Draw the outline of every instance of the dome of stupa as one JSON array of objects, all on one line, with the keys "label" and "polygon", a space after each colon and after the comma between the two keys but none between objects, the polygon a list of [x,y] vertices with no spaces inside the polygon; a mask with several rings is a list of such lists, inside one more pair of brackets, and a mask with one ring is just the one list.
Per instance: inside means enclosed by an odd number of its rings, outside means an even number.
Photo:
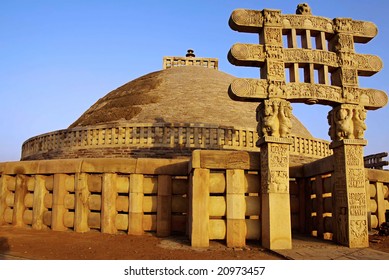
[{"label": "dome of stupa", "polygon": [[[124,84],[101,98],[66,129],[48,133],[28,139],[22,146],[22,160],[73,158],[124,157],[152,157],[167,158],[188,157],[194,149],[259,151],[255,143],[258,140],[256,114],[257,103],[233,101],[228,94],[228,88],[235,77],[218,70],[218,60],[211,58],[196,58],[193,51],[185,57],[164,57],[163,70],[150,73]],[[292,136],[295,140],[294,145],[309,152],[313,145],[320,147],[329,145],[312,141],[313,137],[298,119],[292,115]]]},{"label": "dome of stupa", "polygon": [[[129,82],[109,93],[100,99],[69,127],[72,128],[103,124],[145,123],[187,123],[208,124],[256,129],[257,124],[255,115],[257,103],[238,102],[231,99],[228,95],[228,88],[230,84],[236,77],[218,70],[204,67],[193,66],[175,67],[151,73]],[[292,134],[307,137],[313,137],[299,120],[292,116]]]}]

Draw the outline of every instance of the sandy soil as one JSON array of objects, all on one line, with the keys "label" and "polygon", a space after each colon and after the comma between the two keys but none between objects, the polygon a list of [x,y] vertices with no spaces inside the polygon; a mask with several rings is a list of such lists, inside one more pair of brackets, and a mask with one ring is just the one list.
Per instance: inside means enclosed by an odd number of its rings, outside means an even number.
[{"label": "sandy soil", "polygon": [[209,260],[250,260],[275,260],[283,258],[265,249],[254,243],[250,243],[243,249],[235,249],[227,248],[222,242],[211,242],[210,247],[205,249],[194,249],[190,247],[189,241],[186,237],[158,238],[149,234],[138,236],[130,236],[125,234],[111,235],[98,232],[78,233],[70,232],[39,231],[31,229],[24,229],[8,227],[0,227],[0,259],[4,258],[4,254],[19,258],[46,260]]},{"label": "sandy soil", "polygon": [[[16,259],[59,260],[176,260],[272,260],[283,259],[282,257],[263,248],[254,242],[248,243],[244,249],[235,249],[227,248],[223,242],[211,242],[209,248],[203,249],[197,249],[191,248],[188,239],[184,237],[158,238],[152,235],[148,234],[141,236],[129,236],[125,234],[114,235],[104,234],[97,232],[82,233],[66,232],[40,231],[29,229],[23,229],[10,227],[0,227],[0,259],[4,259],[6,255]],[[376,235],[370,235],[370,248],[380,250],[389,253],[389,237],[384,237]]]}]

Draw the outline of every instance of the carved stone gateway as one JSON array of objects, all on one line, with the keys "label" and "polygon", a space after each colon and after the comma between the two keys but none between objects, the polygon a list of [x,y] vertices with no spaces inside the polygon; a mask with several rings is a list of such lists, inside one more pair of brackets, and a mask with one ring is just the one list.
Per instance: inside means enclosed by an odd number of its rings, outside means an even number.
[{"label": "carved stone gateway", "polygon": [[332,142],[331,147],[334,152],[335,168],[333,184],[334,224],[334,238],[338,243],[355,248],[368,246],[367,207],[364,172],[363,147],[368,143],[364,139],[366,110],[373,110],[386,106],[388,99],[386,93],[380,90],[359,88],[358,76],[370,76],[381,70],[383,64],[380,58],[374,55],[360,54],[355,53],[354,43],[366,43],[376,36],[377,28],[373,23],[345,18],[330,19],[311,15],[311,10],[307,4],[299,4],[295,15],[284,15],[278,10],[250,10],[240,9],[233,11],[229,21],[230,27],[235,31],[259,34],[260,44],[249,44],[239,43],[232,46],[228,55],[229,60],[233,65],[260,67],[260,79],[251,79],[241,78],[234,80],[230,86],[229,95],[236,101],[261,102],[257,110],[259,140],[257,144],[261,149],[262,245],[271,249],[291,249],[291,235],[289,197],[289,136],[291,128],[290,118],[292,109],[290,102],[302,102],[308,104],[319,104],[333,106],[328,116],[329,132]]}]

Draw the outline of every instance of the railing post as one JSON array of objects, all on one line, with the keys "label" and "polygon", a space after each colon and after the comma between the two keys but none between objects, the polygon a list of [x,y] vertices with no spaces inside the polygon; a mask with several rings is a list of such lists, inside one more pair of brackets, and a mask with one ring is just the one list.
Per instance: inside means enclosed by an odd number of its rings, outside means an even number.
[{"label": "railing post", "polygon": [[194,247],[209,247],[209,185],[210,171],[209,169],[195,168],[192,175],[191,173],[190,196],[190,231],[191,245]]},{"label": "railing post", "polygon": [[244,170],[238,169],[232,170],[226,170],[226,185],[227,217],[227,247],[244,247],[246,243],[246,234],[247,232],[245,218],[246,207],[245,192],[245,183]]},{"label": "railing post", "polygon": [[158,175],[158,186],[157,209],[157,236],[164,237],[171,235],[171,222],[172,200],[172,180],[171,176],[165,175]]},{"label": "railing post", "polygon": [[108,233],[112,234],[117,232],[116,226],[115,221],[116,223],[116,217],[117,213],[116,209],[117,187],[117,174],[113,173],[104,173],[103,176],[101,200],[102,198],[101,219],[101,233]]},{"label": "railing post", "polygon": [[35,175],[35,180],[34,195],[33,206],[32,215],[33,213],[32,222],[32,227],[35,229],[40,230],[46,227],[43,223],[43,216],[44,212],[46,209],[44,204],[44,200],[45,196],[48,192],[45,185],[45,180],[44,176],[40,175]]},{"label": "railing post", "polygon": [[129,225],[128,234],[139,235],[143,234],[143,199],[144,195],[143,190],[143,174],[130,174],[129,203]]},{"label": "railing post", "polygon": [[89,231],[88,221],[89,207],[88,202],[90,193],[89,192],[87,182],[87,173],[75,173],[75,203],[74,226],[74,230],[77,232],[85,232]]},{"label": "railing post", "polygon": [[64,217],[65,209],[64,202],[65,196],[68,192],[65,187],[67,178],[68,175],[64,174],[54,174],[54,181],[53,196],[52,217],[52,221],[51,226],[52,230],[57,231],[64,231],[67,229],[64,224]]}]

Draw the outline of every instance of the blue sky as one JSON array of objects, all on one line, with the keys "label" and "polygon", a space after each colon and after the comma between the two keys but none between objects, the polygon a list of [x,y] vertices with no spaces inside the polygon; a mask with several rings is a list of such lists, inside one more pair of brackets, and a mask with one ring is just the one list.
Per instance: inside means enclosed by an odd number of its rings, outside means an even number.
[{"label": "blue sky", "polygon": [[[168,1],[152,0],[133,1],[117,0],[2,0],[0,4],[0,94],[1,98],[0,123],[0,162],[20,160],[21,144],[29,138],[43,133],[66,128],[96,101],[110,91],[135,78],[162,68],[162,56],[183,56],[189,48],[194,49],[197,56],[219,58],[219,70],[241,77],[251,77],[259,75],[257,69],[232,66],[226,59],[229,48],[236,42],[258,43],[255,34],[239,33],[231,30],[228,25],[229,16],[234,9],[241,8],[261,10],[265,8],[281,9],[284,14],[295,13],[296,5],[303,1],[267,0],[227,0]],[[308,2],[314,14],[330,18],[344,17],[375,22],[379,29],[378,36],[368,43],[357,47],[357,52],[379,55],[384,63],[384,69],[374,76],[360,79],[360,87],[381,89],[388,93],[389,71],[385,65],[389,65],[389,54],[387,50],[389,34],[389,22],[387,18],[389,2],[384,0],[357,1],[345,0],[316,0]],[[388,106],[382,109],[368,112],[366,138],[369,143],[365,150],[366,154],[389,151],[389,110]],[[294,113],[312,133],[316,137],[328,140],[327,113],[331,107],[299,105],[293,104]]]}]

